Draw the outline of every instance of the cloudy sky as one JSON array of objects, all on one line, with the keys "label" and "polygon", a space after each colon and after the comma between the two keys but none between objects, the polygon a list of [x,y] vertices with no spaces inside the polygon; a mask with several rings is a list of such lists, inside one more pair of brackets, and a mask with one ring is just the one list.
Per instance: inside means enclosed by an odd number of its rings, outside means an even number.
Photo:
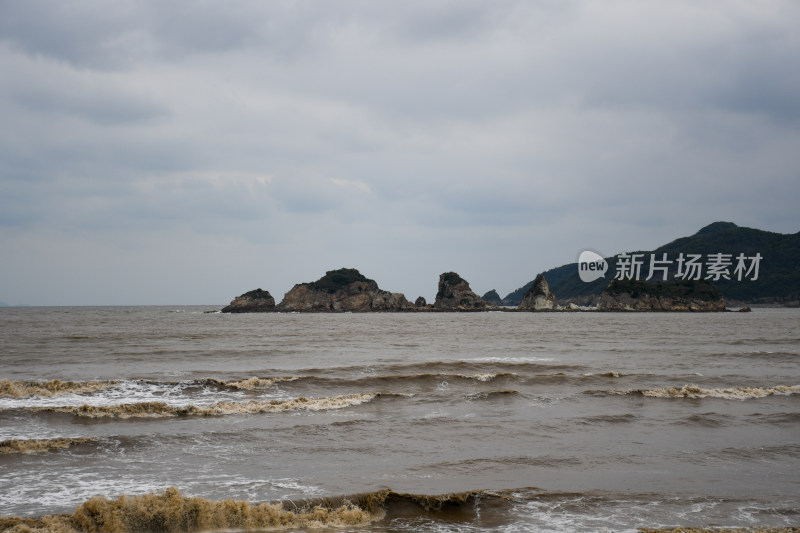
[{"label": "cloudy sky", "polygon": [[495,288],[503,296],[546,269],[573,261],[586,246],[608,254],[658,246],[718,220],[784,233],[800,231],[800,3],[795,0],[717,0],[333,1],[68,1],[0,0],[0,300],[14,305],[171,304],[224,304],[242,292],[261,286],[280,300],[294,283],[312,281],[334,268],[353,266],[388,290],[434,299],[439,273],[455,270],[480,294]]}]

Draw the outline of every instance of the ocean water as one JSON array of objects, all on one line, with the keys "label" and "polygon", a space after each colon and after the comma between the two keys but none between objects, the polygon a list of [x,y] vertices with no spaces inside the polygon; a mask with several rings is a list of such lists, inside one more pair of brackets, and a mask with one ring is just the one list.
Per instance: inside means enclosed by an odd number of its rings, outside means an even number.
[{"label": "ocean water", "polygon": [[[747,314],[592,313],[218,314],[206,307],[0,308],[0,516],[33,517],[63,514],[73,529],[100,516],[102,505],[160,517],[178,529],[269,529],[279,526],[299,531],[320,526],[349,531],[627,531],[664,526],[783,527],[800,525],[800,309],[757,309]],[[132,529],[122,518],[115,530]]]}]

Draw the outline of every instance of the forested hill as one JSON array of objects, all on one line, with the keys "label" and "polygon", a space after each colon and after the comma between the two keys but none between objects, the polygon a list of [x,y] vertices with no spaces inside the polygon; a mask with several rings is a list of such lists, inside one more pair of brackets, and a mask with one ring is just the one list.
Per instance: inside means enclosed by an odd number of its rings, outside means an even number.
[{"label": "forested hill", "polygon": [[[651,253],[659,260],[665,252],[668,259],[673,261],[668,274],[670,280],[676,275],[678,254],[702,254],[703,261],[707,261],[710,254],[730,254],[732,263],[729,269],[730,279],[712,280],[729,302],[762,303],[793,305],[800,303],[800,232],[792,234],[782,234],[738,226],[730,222],[715,222],[703,228],[693,235],[677,239],[651,251],[638,251],[630,253],[643,254],[642,279],[647,276]],[[560,301],[574,301],[578,303],[592,303],[616,274],[618,256],[606,258],[608,269],[604,277],[589,283],[583,282],[579,277],[577,263],[572,263],[548,270],[544,274],[553,292]],[[739,282],[734,272],[737,263],[736,259],[741,253],[750,258],[760,254],[758,278],[752,281],[753,271]],[[504,305],[518,305],[523,295],[533,285],[533,280],[503,298]],[[704,268],[703,277],[708,274]]]}]

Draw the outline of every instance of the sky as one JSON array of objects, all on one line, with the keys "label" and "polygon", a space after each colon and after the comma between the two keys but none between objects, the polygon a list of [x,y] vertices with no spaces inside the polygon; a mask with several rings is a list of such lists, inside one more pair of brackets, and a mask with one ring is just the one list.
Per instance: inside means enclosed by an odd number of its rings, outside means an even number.
[{"label": "sky", "polygon": [[219,305],[255,287],[269,290],[278,302],[295,283],[314,281],[333,268],[356,268],[387,290],[433,301],[440,273],[457,271],[479,295],[494,288],[503,297],[547,269],[571,262],[587,247],[609,256],[627,250],[651,249],[719,220],[781,233],[800,231],[800,3],[795,0],[600,0],[208,1],[0,0],[0,302],[32,305]]}]

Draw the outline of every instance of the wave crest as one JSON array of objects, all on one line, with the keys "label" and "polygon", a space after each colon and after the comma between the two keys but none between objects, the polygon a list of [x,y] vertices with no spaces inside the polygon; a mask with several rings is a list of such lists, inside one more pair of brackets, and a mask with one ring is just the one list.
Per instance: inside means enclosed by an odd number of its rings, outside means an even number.
[{"label": "wave crest", "polygon": [[211,385],[222,389],[243,390],[247,391],[262,388],[268,388],[277,383],[294,381],[299,378],[292,377],[258,378],[260,377],[252,377],[239,380],[221,380],[214,378],[207,378],[196,382],[202,385]]},{"label": "wave crest", "polygon": [[55,515],[35,519],[13,517],[0,519],[0,528],[4,531],[25,531],[69,533],[128,533],[148,531],[156,531],[166,533],[187,533],[197,531],[251,530],[282,530],[298,528],[310,528],[356,526],[368,524],[377,517],[352,504],[344,503],[337,507],[319,505],[287,510],[281,503],[268,503],[252,504],[248,502],[231,500],[216,501],[184,496],[174,486],[161,494],[150,493],[142,496],[122,496],[115,500],[98,497],[93,498],[80,505],[73,515]]},{"label": "wave crest", "polygon": [[0,441],[0,454],[23,453],[34,453],[67,448],[72,445],[95,440],[92,438],[54,438],[50,439],[13,439]]},{"label": "wave crest", "polygon": [[171,405],[164,402],[146,402],[100,406],[91,405],[43,407],[31,408],[32,410],[65,413],[92,418],[110,417],[115,418],[153,418],[177,416],[217,416],[237,414],[271,413],[302,409],[314,411],[345,408],[368,402],[379,396],[379,393],[360,393],[333,397],[313,398],[302,397],[286,401],[270,400],[253,400],[244,402],[224,401],[207,406],[190,405],[182,406]]},{"label": "wave crest", "polygon": [[252,390],[258,388],[268,388],[277,383],[290,381],[294,381],[298,378],[264,378],[253,377],[236,381],[228,381],[224,384],[229,387],[238,390]]},{"label": "wave crest", "polygon": [[788,386],[781,385],[770,387],[735,387],[716,389],[708,389],[693,385],[685,385],[681,387],[671,387],[652,389],[632,389],[603,391],[607,394],[616,395],[639,395],[660,398],[688,398],[693,399],[712,398],[741,400],[762,398],[773,395],[782,395],[787,396],[800,393],[800,385]]},{"label": "wave crest", "polygon": [[0,382],[0,397],[15,398],[24,398],[32,396],[52,397],[56,395],[73,393],[74,394],[94,392],[108,388],[117,384],[119,381],[97,381],[79,382],[52,380],[46,382],[26,381],[13,381],[3,378]]},{"label": "wave crest", "polygon": [[299,502],[255,503],[232,500],[216,501],[182,495],[177,488],[171,487],[161,494],[151,493],[139,496],[121,496],[114,500],[101,497],[94,497],[81,504],[73,514],[51,515],[38,518],[0,517],[0,531],[20,533],[135,533],[151,531],[166,533],[187,533],[199,531],[267,531],[326,528],[362,527],[372,522],[399,516],[416,515],[419,511],[430,513],[461,511],[474,518],[476,505],[479,500],[485,504],[489,498],[507,502],[511,496],[493,492],[477,491],[439,495],[404,494],[386,490],[341,497],[313,499]]}]

